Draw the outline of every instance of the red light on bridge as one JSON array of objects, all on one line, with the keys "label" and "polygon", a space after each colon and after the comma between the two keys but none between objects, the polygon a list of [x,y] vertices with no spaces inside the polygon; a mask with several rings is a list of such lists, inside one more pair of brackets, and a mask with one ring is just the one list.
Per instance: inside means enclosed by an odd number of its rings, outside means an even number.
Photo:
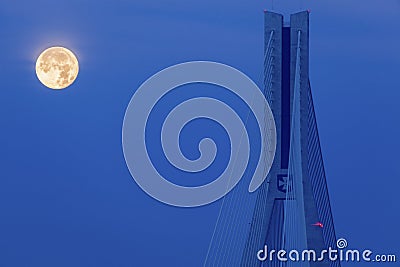
[{"label": "red light on bridge", "polygon": [[317,226],[321,228],[323,228],[323,224],[320,222],[316,222],[316,223],[311,225],[316,226]]}]

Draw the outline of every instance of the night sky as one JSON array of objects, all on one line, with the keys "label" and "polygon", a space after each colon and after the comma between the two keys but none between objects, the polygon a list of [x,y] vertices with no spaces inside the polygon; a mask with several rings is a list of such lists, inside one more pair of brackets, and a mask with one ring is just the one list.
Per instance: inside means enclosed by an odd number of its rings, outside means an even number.
[{"label": "night sky", "polygon": [[[202,207],[187,209],[168,206],[155,200],[142,191],[131,177],[124,160],[121,143],[122,124],[125,110],[136,89],[148,78],[165,67],[192,60],[209,60],[228,64],[242,71],[261,86],[260,74],[263,67],[263,9],[272,9],[272,1],[126,1],[64,1],[52,0],[24,1],[0,0],[0,267],[42,266],[199,266],[203,264],[219,210],[221,201]],[[399,76],[400,72],[400,0],[377,1],[329,0],[325,1],[274,1],[274,11],[286,13],[310,9],[310,76],[337,237],[346,238],[351,248],[368,249],[380,254],[395,254],[400,261],[400,203],[398,198],[400,185],[400,104]],[[74,84],[65,90],[51,90],[43,86],[35,76],[35,62],[41,51],[55,45],[65,46],[76,54],[80,63],[80,73]],[[342,263],[344,267],[361,265]]]}]

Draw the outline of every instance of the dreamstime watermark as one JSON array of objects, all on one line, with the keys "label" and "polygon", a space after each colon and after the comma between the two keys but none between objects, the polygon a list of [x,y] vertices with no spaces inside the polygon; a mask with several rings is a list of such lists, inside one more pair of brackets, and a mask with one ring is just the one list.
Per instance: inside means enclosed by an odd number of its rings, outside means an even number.
[{"label": "dreamstime watermark", "polygon": [[396,262],[396,255],[392,254],[375,254],[369,249],[362,250],[354,249],[346,249],[348,245],[347,240],[343,238],[337,239],[337,248],[330,247],[319,252],[311,249],[297,250],[296,249],[288,250],[280,249],[282,250],[269,250],[267,245],[262,249],[257,252],[257,259],[261,261],[276,261],[285,262],[290,261],[295,262],[306,261],[313,262],[334,261],[363,262]]},{"label": "dreamstime watermark", "polygon": [[[243,101],[255,119],[260,137],[259,157],[249,185],[249,192],[253,192],[262,184],[271,168],[275,154],[276,144],[276,132],[273,114],[263,93],[250,78],[235,68],[220,63],[204,61],[195,61],[175,65],[159,72],[143,83],[134,94],[126,110],[122,130],[122,143],[125,160],[129,170],[136,183],[150,196],[166,204],[182,207],[191,207],[205,205],[217,200],[225,195],[233,189],[243,176],[249,163],[250,155],[250,142],[249,137],[255,130],[249,131],[246,119],[249,115],[239,116],[234,105],[225,102],[216,96],[199,96],[195,92],[195,97],[185,100],[172,108],[164,118],[160,126],[161,130],[152,136],[160,134],[150,141],[148,131],[151,114],[166,95],[181,86],[194,83],[202,83],[216,85],[229,91],[231,95]],[[199,173],[211,166],[217,155],[217,146],[211,138],[204,138],[198,143],[199,159],[189,159],[182,153],[179,138],[184,127],[198,118],[211,120],[223,127],[228,135],[230,143],[230,155],[228,164],[222,173],[211,182],[200,186],[184,186],[173,183],[165,177],[163,169],[166,165],[171,166],[190,178],[191,173]],[[157,158],[164,157],[169,162],[161,166],[157,166],[150,156],[149,143],[161,142],[160,151],[156,152]]]}]

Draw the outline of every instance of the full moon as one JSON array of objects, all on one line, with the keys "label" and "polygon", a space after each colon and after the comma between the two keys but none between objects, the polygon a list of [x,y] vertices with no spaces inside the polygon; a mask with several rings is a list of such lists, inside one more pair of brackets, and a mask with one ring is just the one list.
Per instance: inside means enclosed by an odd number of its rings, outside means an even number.
[{"label": "full moon", "polygon": [[36,74],[41,83],[47,87],[53,89],[63,89],[71,85],[75,80],[78,74],[79,70],[78,60],[74,54],[69,50],[63,47],[50,47],[42,52],[38,58],[36,62]]}]

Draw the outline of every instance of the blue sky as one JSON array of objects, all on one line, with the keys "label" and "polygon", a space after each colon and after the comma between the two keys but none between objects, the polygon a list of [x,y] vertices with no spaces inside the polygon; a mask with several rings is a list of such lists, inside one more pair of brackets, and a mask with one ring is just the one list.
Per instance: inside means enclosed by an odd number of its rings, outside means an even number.
[{"label": "blue sky", "polygon": [[[263,40],[263,8],[271,9],[271,2],[263,1],[47,1],[22,1],[2,0],[0,4],[0,74],[0,126],[0,266],[155,266],[166,263],[170,266],[200,266],[204,260],[221,201],[199,208],[185,209],[166,206],[149,197],[135,184],[126,167],[121,149],[121,131],[124,112],[131,97],[140,84],[156,72],[174,64],[192,60],[208,60],[222,62],[241,70],[260,85],[259,74],[262,70]],[[310,57],[310,74],[337,235],[346,238],[352,248],[368,248],[379,253],[396,253],[400,258],[399,202],[397,198],[400,185],[400,166],[399,162],[400,140],[399,72],[400,68],[400,2],[395,0],[379,1],[274,1],[274,10],[286,13],[311,8]],[[80,62],[80,74],[72,87],[62,91],[54,91],[44,88],[35,77],[34,67],[36,58],[43,49],[56,45],[66,46],[76,53]]]}]

